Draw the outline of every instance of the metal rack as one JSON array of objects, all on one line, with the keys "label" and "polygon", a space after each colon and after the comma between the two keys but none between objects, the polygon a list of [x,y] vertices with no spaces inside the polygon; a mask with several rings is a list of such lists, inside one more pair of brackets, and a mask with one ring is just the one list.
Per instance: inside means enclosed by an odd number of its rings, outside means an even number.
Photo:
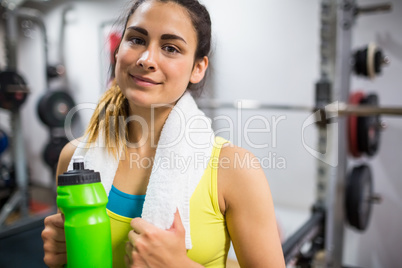
[{"label": "metal rack", "polygon": [[[344,201],[347,172],[347,115],[358,115],[363,116],[380,114],[385,115],[402,116],[402,107],[386,107],[349,105],[348,100],[350,93],[350,81],[352,70],[351,62],[352,50],[352,31],[354,23],[358,15],[375,12],[388,11],[392,8],[389,3],[359,7],[355,0],[321,0],[320,33],[321,42],[320,53],[320,78],[316,85],[316,101],[314,107],[288,105],[268,104],[252,100],[238,100],[232,103],[213,100],[198,100],[198,105],[202,108],[214,109],[218,108],[261,109],[313,112],[316,117],[318,132],[318,148],[316,184],[316,198],[310,219],[282,245],[285,257],[286,264],[295,258],[301,258],[300,267],[342,267],[342,255],[345,220]],[[313,245],[307,255],[301,254],[301,248],[308,241]],[[336,116],[338,126],[328,132],[327,125],[333,123]],[[319,263],[313,264],[312,260],[317,252],[321,252]]]}]

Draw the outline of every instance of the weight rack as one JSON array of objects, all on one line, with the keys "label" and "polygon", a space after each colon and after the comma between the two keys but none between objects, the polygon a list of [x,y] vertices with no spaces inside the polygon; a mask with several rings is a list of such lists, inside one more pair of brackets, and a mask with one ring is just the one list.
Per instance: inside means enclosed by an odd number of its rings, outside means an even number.
[{"label": "weight rack", "polygon": [[[286,264],[296,258],[300,267],[331,267],[338,268],[342,267],[342,257],[345,214],[344,202],[347,172],[347,158],[348,142],[347,115],[356,115],[364,116],[381,114],[398,116],[402,116],[402,107],[386,107],[351,105],[347,103],[350,93],[350,81],[352,70],[351,62],[352,52],[352,29],[357,16],[368,13],[387,11],[391,11],[391,4],[387,3],[363,7],[357,6],[356,0],[321,0],[320,33],[320,78],[316,85],[316,94],[315,107],[271,104],[267,104],[252,100],[238,100],[233,103],[223,102],[216,100],[197,100],[199,107],[212,109],[221,108],[254,109],[263,109],[297,111],[313,112],[317,120],[318,136],[318,144],[316,186],[316,201],[313,206],[311,218],[282,245]],[[301,248],[307,242],[311,242],[311,247],[308,253],[301,253]],[[335,117],[338,127],[329,131],[327,125],[335,122]],[[318,252],[320,258],[314,259]]]}]

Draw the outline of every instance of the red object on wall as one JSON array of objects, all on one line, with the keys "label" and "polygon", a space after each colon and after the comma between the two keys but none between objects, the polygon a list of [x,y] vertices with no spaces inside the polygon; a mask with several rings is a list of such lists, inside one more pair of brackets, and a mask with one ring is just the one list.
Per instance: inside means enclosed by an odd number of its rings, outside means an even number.
[{"label": "red object on wall", "polygon": [[112,32],[108,37],[109,46],[110,62],[113,66],[115,63],[115,58],[114,54],[116,49],[117,49],[119,45],[121,40],[121,36],[120,33]]}]

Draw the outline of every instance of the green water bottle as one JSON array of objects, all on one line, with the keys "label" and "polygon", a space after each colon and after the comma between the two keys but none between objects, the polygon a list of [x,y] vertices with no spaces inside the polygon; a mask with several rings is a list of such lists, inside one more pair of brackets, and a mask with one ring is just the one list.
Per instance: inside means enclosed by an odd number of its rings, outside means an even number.
[{"label": "green water bottle", "polygon": [[99,173],[92,170],[84,169],[83,157],[74,157],[73,162],[73,169],[65,173],[58,176],[57,199],[57,205],[66,218],[64,223],[67,253],[67,265],[64,267],[73,268],[87,268],[91,267],[95,268],[107,268],[112,267],[112,255],[111,240],[110,219],[106,212],[106,205],[108,201],[107,195],[101,182]]}]

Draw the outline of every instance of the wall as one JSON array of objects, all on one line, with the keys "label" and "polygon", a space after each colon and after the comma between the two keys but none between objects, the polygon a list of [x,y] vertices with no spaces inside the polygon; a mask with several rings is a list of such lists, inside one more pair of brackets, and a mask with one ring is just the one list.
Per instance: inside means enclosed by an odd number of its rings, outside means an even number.
[{"label": "wall", "polygon": [[[314,84],[319,76],[319,1],[227,0],[204,0],[213,20],[214,51],[211,62],[212,71],[207,94],[221,100],[252,99],[268,103],[312,106],[314,102]],[[315,174],[316,160],[305,150],[302,140],[302,125],[310,113],[278,110],[245,111],[240,114],[230,109],[220,109],[207,112],[213,117],[215,128],[223,130],[229,126],[227,120],[218,120],[217,116],[227,115],[233,122],[233,135],[228,131],[222,131],[221,135],[230,138],[235,143],[249,149],[260,158],[267,160],[266,175],[271,187],[278,219],[285,237],[298,227],[308,215],[308,211],[315,197]],[[118,16],[125,5],[124,1],[57,1],[52,3],[30,5],[40,9],[45,15],[51,49],[50,60],[55,63],[58,59],[57,49],[60,39],[59,33],[62,9],[70,5],[73,7],[67,17],[64,41],[64,51],[67,74],[66,84],[78,103],[96,103],[106,84],[105,51],[100,25]],[[345,234],[344,262],[349,265],[368,267],[397,267],[401,260],[397,247],[401,238],[397,223],[402,221],[402,203],[397,193],[402,191],[400,160],[402,152],[400,138],[402,130],[402,121],[398,118],[386,118],[389,127],[383,134],[380,153],[372,159],[367,159],[373,169],[376,190],[384,196],[383,204],[374,208],[370,226],[366,233],[360,234],[347,227]],[[399,26],[402,22],[402,2],[393,0],[394,10],[391,14],[363,16],[357,20],[352,43],[357,48],[374,39],[391,58],[392,64],[383,70],[383,74],[374,81],[353,77],[352,89],[359,88],[379,92],[381,103],[385,105],[401,105],[402,93],[399,89],[401,84],[402,42]],[[32,178],[37,183],[50,184],[50,175],[40,158],[41,150],[47,140],[47,132],[36,117],[36,103],[45,88],[42,69],[37,67],[43,64],[39,29],[34,28],[33,39],[21,36],[19,64],[21,73],[25,75],[31,86],[32,94],[22,110],[24,117],[24,131]],[[250,127],[262,129],[262,133],[251,133],[250,140],[256,144],[269,144],[266,148],[258,149],[251,145],[237,132],[245,127],[246,121],[256,115],[264,117],[266,121],[257,118],[251,122]],[[313,126],[306,130],[305,143],[314,148],[317,134]],[[84,111],[80,114],[82,130],[89,120],[92,111]],[[7,119],[7,114],[0,111],[1,126]],[[368,4],[377,1],[367,0],[361,3]]]}]

